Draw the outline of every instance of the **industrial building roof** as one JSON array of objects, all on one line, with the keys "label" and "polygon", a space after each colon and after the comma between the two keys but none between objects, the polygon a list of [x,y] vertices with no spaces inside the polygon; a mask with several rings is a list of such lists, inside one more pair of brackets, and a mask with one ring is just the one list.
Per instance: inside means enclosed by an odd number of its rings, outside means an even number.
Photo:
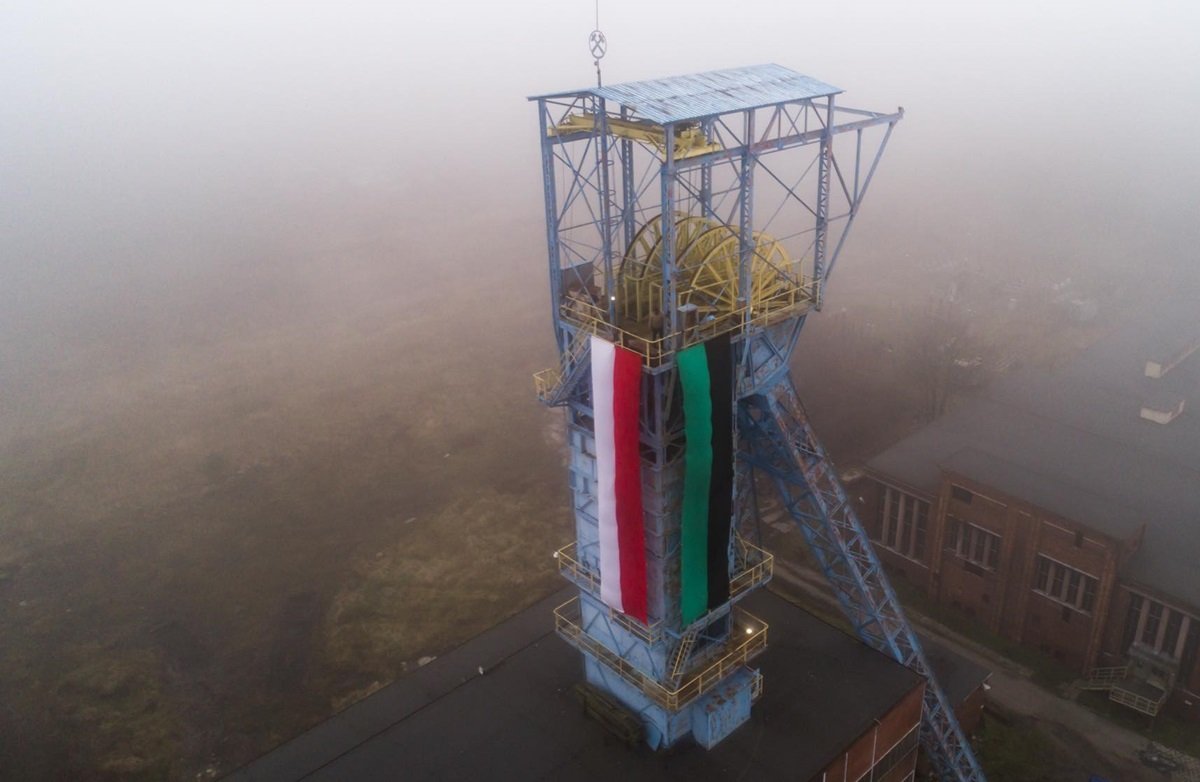
[{"label": "industrial building roof", "polygon": [[585,88],[574,91],[535,96],[530,99],[553,98],[589,94],[630,110],[638,118],[661,124],[685,121],[736,111],[839,94],[842,90],[777,64],[763,64],[652,80]]},{"label": "industrial building roof", "polygon": [[[1004,378],[987,391],[883,452],[867,463],[872,470],[925,491],[936,491],[942,469],[953,471],[1118,538],[1130,538],[1144,522],[1147,526],[1144,542],[1123,573],[1126,578],[1173,595],[1200,609],[1200,580],[1195,567],[1200,558],[1200,352],[1188,356],[1161,378],[1146,377],[1144,362],[1200,335],[1200,302],[1195,291],[1181,290],[1157,297],[1151,305],[1120,320],[1107,335],[1075,359],[1051,371],[1029,367]],[[1144,401],[1165,393],[1184,398],[1184,411],[1167,425],[1145,420],[1139,414]]]},{"label": "industrial building roof", "polygon": [[1140,512],[1111,498],[1097,494],[1064,478],[1054,478],[972,447],[968,447],[954,453],[939,466],[984,484],[996,487],[1008,495],[1018,497],[1040,507],[1067,518],[1086,518],[1089,524],[1116,537],[1126,537],[1137,528],[1131,524],[1141,517]]},{"label": "industrial building roof", "polygon": [[[584,675],[580,654],[554,635],[552,608],[574,593],[564,589],[235,772],[233,780],[315,779],[462,779],[585,780],[614,778],[638,780],[810,779],[922,682],[916,673],[764,589],[746,599],[745,606],[770,625],[769,647],[754,663],[764,672],[764,694],[752,711],[750,720],[710,752],[690,743],[660,754],[618,743],[595,722],[585,717],[571,689]],[[955,679],[966,694],[981,685],[987,673],[958,659]]]}]

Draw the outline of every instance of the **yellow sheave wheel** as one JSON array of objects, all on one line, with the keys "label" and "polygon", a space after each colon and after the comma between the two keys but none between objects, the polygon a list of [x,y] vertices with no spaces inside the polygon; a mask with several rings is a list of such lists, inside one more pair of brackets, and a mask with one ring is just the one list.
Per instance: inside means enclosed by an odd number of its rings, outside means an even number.
[{"label": "yellow sheave wheel", "polygon": [[[675,223],[675,254],[679,277],[678,306],[691,306],[701,315],[727,316],[738,308],[738,269],[741,247],[737,229],[702,217],[677,215]],[[619,266],[617,285],[620,312],[635,320],[642,320],[659,313],[661,306],[661,254],[663,237],[661,214],[649,219],[637,232]],[[756,233],[750,271],[750,301],[752,312],[768,309],[791,289],[803,284],[797,268],[778,241],[761,233]]]}]

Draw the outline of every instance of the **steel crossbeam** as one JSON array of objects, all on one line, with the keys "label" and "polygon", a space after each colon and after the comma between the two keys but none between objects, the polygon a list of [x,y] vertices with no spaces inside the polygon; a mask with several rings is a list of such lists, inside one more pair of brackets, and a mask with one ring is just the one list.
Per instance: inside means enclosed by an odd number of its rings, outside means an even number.
[{"label": "steel crossbeam", "polygon": [[822,446],[808,422],[789,375],[767,393],[743,398],[739,419],[741,456],[773,478],[787,510],[797,523],[813,555],[830,584],[843,611],[861,639],[927,678],[921,740],[941,779],[980,781],[986,779],[930,666],[918,638],[907,621],[902,608]]}]

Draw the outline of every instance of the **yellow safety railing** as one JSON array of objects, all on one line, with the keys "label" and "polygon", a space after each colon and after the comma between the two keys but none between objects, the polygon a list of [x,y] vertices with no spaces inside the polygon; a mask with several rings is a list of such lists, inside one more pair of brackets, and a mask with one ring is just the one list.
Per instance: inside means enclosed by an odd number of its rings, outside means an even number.
[{"label": "yellow safety railing", "polygon": [[577,543],[573,542],[557,550],[554,555],[558,565],[558,569],[561,575],[592,593],[598,596],[600,587],[599,574],[582,564],[577,557]]},{"label": "yellow safety railing", "polygon": [[555,628],[560,637],[598,659],[631,684],[637,687],[658,705],[675,712],[718,684],[728,675],[765,649],[767,641],[767,625],[744,611],[735,608],[730,634],[722,654],[708,665],[684,681],[676,689],[669,689],[660,682],[644,673],[584,631],[580,624],[580,611],[579,598],[574,598],[555,609]]},{"label": "yellow safety railing", "polygon": [[[736,535],[735,540],[735,572],[730,581],[730,597],[737,596],[769,580],[773,573],[773,555]],[[577,542],[571,542],[554,553],[560,575],[596,597],[600,596],[600,579],[598,573],[581,562],[577,554]],[[638,637],[650,643],[654,643],[661,639],[663,631],[661,621],[646,625],[618,611],[610,609],[612,618]]]},{"label": "yellow safety railing", "polygon": [[763,680],[764,678],[760,671],[754,671],[754,674],[751,685],[751,700],[756,701],[760,698],[763,692]]},{"label": "yellow safety railing", "polygon": [[552,367],[540,371],[534,374],[533,378],[536,392],[538,399],[544,401],[550,398],[552,392],[558,385],[561,381],[563,376],[562,371],[557,367]]},{"label": "yellow safety railing", "polygon": [[581,298],[571,298],[564,302],[561,311],[562,318],[576,327],[643,355],[652,365],[660,363],[667,350],[668,340],[664,335],[655,336],[649,333],[649,326],[645,334],[621,328],[609,322],[607,310],[594,303]]},{"label": "yellow safety railing", "polygon": [[767,582],[773,576],[773,555],[743,539],[739,534],[735,538],[735,572],[730,582],[730,596],[734,597],[750,589]]},{"label": "yellow safety railing", "polygon": [[[555,552],[555,556],[560,574],[565,578],[598,597],[600,593],[599,574],[580,562],[576,555],[576,543],[572,543]],[[661,620],[647,625],[623,613],[606,606],[609,614],[609,618],[640,639],[651,644],[657,643],[664,636]]]},{"label": "yellow safety railing", "polygon": [[674,350],[700,343],[722,334],[766,326],[785,317],[793,316],[816,303],[817,289],[816,282],[810,279],[799,284],[787,287],[773,296],[731,311],[703,313],[697,310],[694,322],[687,322],[676,332],[669,334],[655,334],[650,327],[650,315],[635,319],[639,330],[632,331],[609,322],[607,309],[581,298],[573,298],[564,302],[560,312],[564,320],[643,356],[651,366],[659,365]]},{"label": "yellow safety railing", "polygon": [[661,300],[656,284],[650,285],[653,302],[640,299],[642,289],[634,286],[632,295],[627,297],[637,311],[630,320],[638,330],[623,328],[609,322],[608,310],[582,298],[573,297],[564,302],[560,310],[562,318],[577,328],[575,339],[560,360],[560,366],[548,368],[535,373],[533,377],[537,397],[544,402],[551,399],[575,363],[581,359],[588,337],[595,335],[642,355],[650,366],[659,366],[675,350],[703,342],[723,334],[763,327],[787,317],[796,316],[817,302],[817,284],[810,279],[795,286],[790,286],[772,296],[736,310],[725,312],[706,312],[699,309],[685,317],[684,326],[672,334],[655,333],[650,324],[655,319],[652,312],[660,306]]},{"label": "yellow safety railing", "polygon": [[575,334],[567,349],[560,358],[560,366],[542,370],[534,374],[534,381],[535,389],[538,399],[544,402],[549,401],[556,392],[566,376],[582,359],[594,330],[581,328]]}]

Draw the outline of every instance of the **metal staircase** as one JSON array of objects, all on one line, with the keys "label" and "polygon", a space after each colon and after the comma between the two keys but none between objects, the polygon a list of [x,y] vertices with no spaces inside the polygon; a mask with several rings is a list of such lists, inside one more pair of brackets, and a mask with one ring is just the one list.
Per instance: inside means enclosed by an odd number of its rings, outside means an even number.
[{"label": "metal staircase", "polygon": [[535,389],[539,400],[549,406],[560,406],[565,404],[590,365],[590,338],[593,332],[581,328],[575,332],[561,358],[560,366],[546,369],[534,375]]},{"label": "metal staircase", "polygon": [[1109,693],[1109,700],[1125,706],[1152,717],[1156,716],[1166,701],[1169,694],[1169,689],[1147,681],[1140,681],[1129,666],[1100,667],[1091,669],[1087,678],[1076,684],[1080,690],[1103,691]]},{"label": "metal staircase", "polygon": [[739,435],[743,458],[772,477],[792,518],[797,522],[815,559],[825,574],[846,617],[863,641],[926,677],[921,741],[940,779],[984,781],[985,777],[946,698],[935,678],[916,635],[913,631],[825,451],[809,424],[789,375],[767,392],[742,398],[739,414]]},{"label": "metal staircase", "polygon": [[1128,671],[1128,666],[1097,667],[1090,670],[1087,679],[1078,684],[1079,690],[1108,691],[1117,683],[1125,679]]},{"label": "metal staircase", "polygon": [[671,657],[669,676],[674,681],[678,681],[685,671],[700,630],[699,625],[694,625],[683,634]]}]

